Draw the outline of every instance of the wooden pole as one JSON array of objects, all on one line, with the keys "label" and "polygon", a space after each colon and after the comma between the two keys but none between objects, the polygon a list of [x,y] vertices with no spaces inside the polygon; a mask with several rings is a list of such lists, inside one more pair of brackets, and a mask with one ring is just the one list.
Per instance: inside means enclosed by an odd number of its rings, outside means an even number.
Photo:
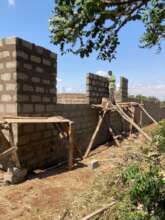
[{"label": "wooden pole", "polygon": [[10,156],[15,150],[16,152],[16,147],[12,147],[6,150],[0,154],[0,160],[1,160],[7,157],[8,156]]},{"label": "wooden pole", "polygon": [[71,170],[73,166],[73,160],[74,146],[74,141],[73,137],[74,131],[73,122],[69,122],[68,134],[69,136],[69,155],[68,162],[69,170]]},{"label": "wooden pole", "polygon": [[151,120],[153,122],[157,125],[158,125],[158,122],[149,114],[145,108],[140,105],[139,106],[140,108]]},{"label": "wooden pole", "polygon": [[119,148],[120,146],[120,144],[117,138],[119,137],[115,136],[113,129],[110,127],[109,126],[109,131],[112,136],[115,143]]},{"label": "wooden pole", "polygon": [[113,202],[107,205],[102,208],[99,209],[92,213],[81,219],[82,220],[89,220],[95,216],[102,213],[106,210],[110,208],[111,207],[117,203],[115,202]]},{"label": "wooden pole", "polygon": [[105,109],[104,109],[102,117],[100,117],[98,123],[94,132],[91,139],[87,149],[83,158],[86,158],[89,154],[93,145],[94,142],[99,131],[102,124],[104,118],[107,112],[107,108],[109,104],[110,103],[107,103]]},{"label": "wooden pole", "polygon": [[14,135],[12,123],[10,123],[9,126],[9,140],[11,147],[14,147],[15,148],[15,152],[14,150],[12,156],[14,161],[15,161],[17,168],[20,168],[21,167],[20,164],[17,152],[17,148],[15,144],[14,137]]},{"label": "wooden pole", "polygon": [[[135,107],[131,106],[131,110],[130,108],[131,112],[131,120],[134,121],[135,117]],[[130,123],[130,127],[129,136],[131,136],[132,135],[133,127],[132,123]]]},{"label": "wooden pole", "polygon": [[143,131],[135,122],[131,120],[131,119],[128,115],[124,113],[120,106],[116,103],[116,107],[118,107],[116,109],[121,116],[129,123],[133,123],[132,124],[142,135],[143,133],[143,135],[148,141],[152,141],[152,138]]}]

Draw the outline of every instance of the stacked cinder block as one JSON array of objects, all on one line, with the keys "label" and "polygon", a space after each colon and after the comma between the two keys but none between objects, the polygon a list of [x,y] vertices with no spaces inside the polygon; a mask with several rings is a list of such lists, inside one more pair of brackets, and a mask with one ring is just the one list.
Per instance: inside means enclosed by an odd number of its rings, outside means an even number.
[{"label": "stacked cinder block", "polygon": [[51,113],[54,111],[54,106],[56,103],[56,69],[57,65],[56,60],[56,55],[50,51],[44,48],[28,42],[21,39],[16,38],[16,49],[17,71],[17,84],[18,88],[17,91],[17,95],[18,115],[43,115]]},{"label": "stacked cinder block", "polygon": [[[56,55],[47,49],[21,39],[12,37],[14,38],[9,38],[0,40],[0,88],[1,92],[0,97],[0,115],[32,116],[41,116],[54,115],[57,98],[56,91]],[[57,153],[51,154],[51,152],[58,150],[57,146],[62,144],[58,137],[57,132],[51,125],[41,124],[37,125],[33,124],[19,125],[14,128],[15,141],[18,148],[18,157],[22,166],[31,169],[51,163],[57,159],[58,155]]]},{"label": "stacked cinder block", "polygon": [[87,95],[89,100],[89,104],[100,104],[102,102],[102,98],[105,97],[109,97],[108,80],[106,77],[101,76],[91,73],[90,72],[87,76],[86,81],[86,85]]},{"label": "stacked cinder block", "polygon": [[120,90],[119,88],[120,98],[121,100],[119,101],[124,102],[128,101],[128,79],[124,77],[120,77]]},{"label": "stacked cinder block", "polygon": [[57,102],[60,104],[88,104],[88,99],[86,94],[80,93],[61,93],[57,95]]},{"label": "stacked cinder block", "polygon": [[14,39],[6,39],[0,40],[0,115],[5,115],[3,114],[12,115],[16,115],[17,113],[17,83],[16,85],[17,79],[16,73],[17,71],[16,52],[16,39],[12,38]]}]

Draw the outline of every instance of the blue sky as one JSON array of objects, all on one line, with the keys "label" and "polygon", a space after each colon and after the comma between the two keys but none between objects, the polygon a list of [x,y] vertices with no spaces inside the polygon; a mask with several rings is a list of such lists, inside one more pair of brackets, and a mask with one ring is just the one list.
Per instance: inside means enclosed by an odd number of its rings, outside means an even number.
[{"label": "blue sky", "polygon": [[120,34],[121,44],[118,49],[117,59],[110,63],[103,61],[96,60],[96,55],[94,52],[90,58],[80,59],[79,57],[71,55],[61,56],[58,48],[50,43],[50,34],[48,28],[48,20],[51,15],[51,11],[53,10],[54,0],[0,0],[0,13],[1,17],[0,22],[0,37],[16,36],[32,42],[50,49],[58,54],[58,87],[59,91],[72,92],[80,92],[85,90],[85,75],[89,72],[104,74],[106,71],[111,70],[115,73],[118,80],[121,74],[129,78],[129,90],[131,94],[138,94],[142,93],[146,95],[156,96],[165,100],[165,44],[163,45],[161,53],[157,54],[156,49],[140,49],[138,46],[140,37],[143,32],[143,25],[140,23],[133,23],[124,28]]}]

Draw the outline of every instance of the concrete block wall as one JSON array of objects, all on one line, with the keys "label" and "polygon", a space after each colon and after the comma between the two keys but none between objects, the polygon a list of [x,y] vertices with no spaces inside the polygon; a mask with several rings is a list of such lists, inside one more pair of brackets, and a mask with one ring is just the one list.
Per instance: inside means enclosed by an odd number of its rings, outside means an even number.
[{"label": "concrete block wall", "polygon": [[120,100],[121,102],[125,102],[128,101],[128,79],[122,76],[120,78],[120,90],[119,88]]},{"label": "concrete block wall", "polygon": [[[57,63],[55,54],[48,50],[18,38],[12,38],[0,40],[0,105],[1,103],[0,112],[1,115],[11,114],[21,116],[38,116],[61,115],[75,122],[75,142],[84,152],[87,147],[98,120],[98,112],[94,109],[91,108],[89,104],[97,103],[101,103],[102,97],[108,97],[108,81],[106,77],[99,76],[90,73],[87,77],[87,94],[63,94],[58,96],[59,103],[57,103],[56,84],[56,71]],[[41,124],[39,125],[33,124],[27,125],[20,125],[14,129],[17,142],[16,142],[18,149],[18,156],[22,167],[26,167],[30,170],[38,168],[45,167],[52,165],[67,159],[67,144],[65,140],[60,138],[56,129],[50,124]],[[97,146],[107,141],[110,137],[108,130],[108,124],[111,124],[116,133],[120,133],[123,129],[122,120],[117,113],[112,113],[107,121],[105,121],[98,135],[94,145]],[[151,114],[153,111],[155,116],[161,113],[159,118],[164,117],[165,119],[165,112],[157,106],[152,106],[148,104],[146,108],[150,108]],[[123,83],[120,88],[125,90],[121,93],[124,101],[127,97],[127,80],[123,80]]]},{"label": "concrete block wall", "polygon": [[57,103],[62,104],[88,104],[88,98],[86,93],[60,93],[58,94],[57,95]]},{"label": "concrete block wall", "polygon": [[[87,75],[86,82],[86,87],[89,104],[99,104],[102,102],[102,98],[105,97],[109,97],[109,87],[108,78],[106,77],[101,76],[94,74],[90,73]],[[119,91],[116,91],[116,98],[118,102],[124,102],[128,100],[128,79],[127,79],[124,77],[120,77],[120,86]]]},{"label": "concrete block wall", "polygon": [[18,115],[41,115],[51,114],[54,106],[57,101],[56,89],[57,59],[56,55],[50,51],[44,48],[31,43],[21,39],[16,38],[16,49],[17,71],[17,87],[18,85],[17,93],[17,97]]},{"label": "concrete block wall", "polygon": [[5,115],[3,114],[12,115],[16,115],[17,113],[17,81],[16,77],[17,71],[16,52],[16,40],[17,39],[14,38],[10,39],[4,39],[0,40],[0,115]]},{"label": "concrete block wall", "polygon": [[89,102],[89,104],[100,104],[102,101],[102,97],[109,97],[108,81],[107,77],[100,76],[92,73],[88,73],[90,74],[87,74],[86,83],[86,89]]}]

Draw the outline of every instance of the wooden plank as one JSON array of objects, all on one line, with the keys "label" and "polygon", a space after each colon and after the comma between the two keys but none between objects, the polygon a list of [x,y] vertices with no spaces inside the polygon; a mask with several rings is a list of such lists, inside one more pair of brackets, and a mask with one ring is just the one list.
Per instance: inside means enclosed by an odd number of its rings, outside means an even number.
[{"label": "wooden plank", "polygon": [[[135,107],[133,106],[130,107],[130,112],[131,120],[134,121],[135,117]],[[129,136],[133,135],[132,134],[133,129],[133,125],[134,124],[130,123],[129,130]]]},{"label": "wooden plank", "polygon": [[112,136],[115,143],[119,148],[120,144],[118,140],[118,137],[116,136],[115,135],[112,128],[110,127],[109,126],[109,131]]},{"label": "wooden plank", "polygon": [[128,115],[124,112],[123,111],[119,105],[117,103],[116,106],[117,108],[116,109],[121,116],[122,117],[129,123],[133,123],[132,124],[145,138],[149,141],[152,141],[152,138],[147,134],[133,121],[131,119]]},{"label": "wooden plank", "polygon": [[6,150],[2,153],[0,155],[0,160],[1,160],[7,157],[8,156],[10,156],[15,150],[16,152],[16,147],[12,147]]},{"label": "wooden plank", "polygon": [[7,149],[11,147],[10,143],[7,139],[3,133],[1,129],[0,130],[0,142],[5,149]]},{"label": "wooden plank", "polygon": [[50,122],[55,123],[67,123],[71,122],[71,120],[64,118],[60,116],[44,117],[18,117],[6,116],[1,119],[1,123],[52,123]]},{"label": "wooden plank", "polygon": [[73,161],[74,147],[74,124],[73,123],[69,123],[69,128],[68,132],[69,138],[69,154],[68,163],[69,169],[70,171],[73,167]]},{"label": "wooden plank", "polygon": [[111,207],[117,203],[115,202],[113,202],[109,204],[104,206],[104,207],[97,210],[90,214],[85,217],[84,217],[80,220],[89,220],[98,215],[99,214],[103,213],[103,212]]},{"label": "wooden plank", "polygon": [[100,117],[98,123],[94,132],[91,139],[86,151],[84,157],[82,158],[86,158],[88,156],[93,145],[97,135],[99,131],[105,116],[108,110],[107,111],[107,107],[109,103],[107,103],[107,105],[104,110],[103,113],[102,117]]},{"label": "wooden plank", "polygon": [[153,122],[157,125],[158,125],[158,122],[149,114],[145,108],[140,105],[139,106],[139,107],[151,120]]}]

